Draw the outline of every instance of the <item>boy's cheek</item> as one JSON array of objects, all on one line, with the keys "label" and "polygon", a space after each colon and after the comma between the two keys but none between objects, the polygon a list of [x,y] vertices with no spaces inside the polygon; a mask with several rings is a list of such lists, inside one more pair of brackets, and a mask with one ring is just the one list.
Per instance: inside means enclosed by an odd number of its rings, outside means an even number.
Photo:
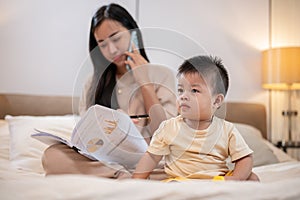
[{"label": "boy's cheek", "polygon": [[176,99],[176,104],[177,112],[180,113],[180,109],[179,106],[180,104],[178,99]]}]

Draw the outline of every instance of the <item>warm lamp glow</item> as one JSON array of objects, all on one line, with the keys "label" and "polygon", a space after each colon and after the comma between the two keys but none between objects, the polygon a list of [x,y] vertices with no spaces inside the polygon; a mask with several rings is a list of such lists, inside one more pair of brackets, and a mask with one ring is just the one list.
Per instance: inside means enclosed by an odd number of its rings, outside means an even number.
[{"label": "warm lamp glow", "polygon": [[300,47],[287,47],[283,48],[274,48],[263,51],[262,73],[263,77],[263,82],[262,86],[267,89],[282,90],[295,90],[300,89]]}]

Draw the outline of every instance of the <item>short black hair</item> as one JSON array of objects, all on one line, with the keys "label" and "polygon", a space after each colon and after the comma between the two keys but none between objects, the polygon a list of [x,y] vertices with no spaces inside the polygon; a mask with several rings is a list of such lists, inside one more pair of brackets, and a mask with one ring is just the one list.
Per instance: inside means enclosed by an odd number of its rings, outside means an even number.
[{"label": "short black hair", "polygon": [[[227,93],[229,85],[229,76],[227,71],[223,64],[221,59],[214,56],[200,55],[188,59],[186,60],[179,66],[178,71],[177,77],[181,75],[182,74],[194,73],[198,73],[202,76],[205,81],[209,82],[209,83],[212,88],[214,93],[222,93],[225,97]],[[210,81],[208,79],[211,77]]]}]

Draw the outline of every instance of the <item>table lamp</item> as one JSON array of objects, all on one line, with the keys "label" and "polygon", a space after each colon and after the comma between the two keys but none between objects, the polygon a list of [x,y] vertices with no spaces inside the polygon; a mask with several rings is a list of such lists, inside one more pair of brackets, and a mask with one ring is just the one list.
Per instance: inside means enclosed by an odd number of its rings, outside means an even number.
[{"label": "table lamp", "polygon": [[300,47],[281,47],[279,48],[273,48],[263,51],[262,56],[263,56],[262,63],[262,76],[262,87],[266,89],[273,90],[286,90],[288,93],[288,106],[287,110],[282,111],[282,115],[288,118],[288,141],[287,143],[283,140],[280,145],[285,146],[295,146],[292,141],[292,117],[297,116],[297,110],[292,110],[291,105],[292,100],[291,95],[293,90],[300,90]]}]

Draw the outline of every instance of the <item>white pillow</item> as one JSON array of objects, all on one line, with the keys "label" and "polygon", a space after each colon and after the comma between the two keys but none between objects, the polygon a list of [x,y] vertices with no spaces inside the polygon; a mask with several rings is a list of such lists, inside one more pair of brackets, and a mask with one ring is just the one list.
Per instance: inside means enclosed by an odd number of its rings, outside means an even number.
[{"label": "white pillow", "polygon": [[269,142],[263,138],[261,132],[256,128],[252,126],[244,124],[237,123],[233,123],[239,131],[250,148],[254,151],[253,156],[254,163],[253,164],[254,167],[264,165],[270,164],[277,163],[279,162],[276,156],[271,148],[265,143]]},{"label": "white pillow", "polygon": [[[9,129],[8,124],[5,120],[1,120],[0,118],[0,159],[7,161],[9,160]],[[0,167],[2,167],[1,165]]]},{"label": "white pillow", "polygon": [[44,173],[42,165],[41,160],[43,153],[47,146],[41,142],[31,137],[31,134],[35,132],[34,129],[40,129],[44,131],[50,130],[54,130],[61,133],[66,135],[69,139],[78,118],[79,117],[75,115],[55,116],[9,116],[9,115],[4,118],[8,121],[10,134],[10,158],[12,166],[17,169],[27,171],[39,173]]}]

